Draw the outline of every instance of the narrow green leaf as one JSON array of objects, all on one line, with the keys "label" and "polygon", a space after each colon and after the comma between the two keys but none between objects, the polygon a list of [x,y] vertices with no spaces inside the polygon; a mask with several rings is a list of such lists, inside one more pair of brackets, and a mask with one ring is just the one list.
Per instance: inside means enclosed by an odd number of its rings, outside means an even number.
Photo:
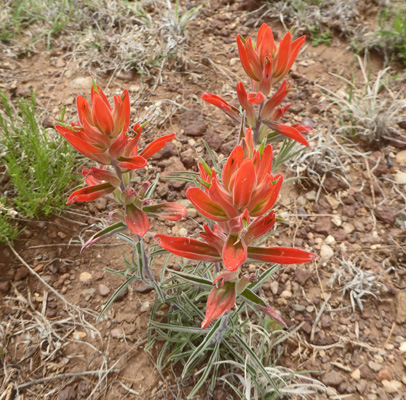
[{"label": "narrow green leaf", "polygon": [[167,271],[189,282],[193,283],[202,287],[202,288],[209,289],[211,290],[213,286],[211,281],[210,281],[206,279],[189,274],[184,273],[168,269],[167,270]]},{"label": "narrow green leaf", "polygon": [[206,336],[202,342],[195,350],[188,360],[184,367],[182,374],[182,379],[183,379],[188,375],[190,367],[191,367],[196,358],[200,356],[204,351],[211,343],[220,326],[222,320],[221,318],[216,321],[216,322],[212,328]]},{"label": "narrow green leaf", "polygon": [[268,381],[271,385],[275,391],[276,394],[280,396],[280,394],[279,390],[272,377],[266,370],[264,366],[261,361],[252,350],[250,346],[248,346],[246,342],[243,340],[237,335],[236,334],[235,338],[240,345],[249,356],[251,359],[257,366]]},{"label": "narrow green leaf", "polygon": [[206,366],[204,371],[201,377],[188,396],[187,399],[192,399],[197,392],[206,380],[208,377],[214,364],[218,357],[219,349],[221,342],[222,341],[217,341],[215,346],[212,352],[207,365]]}]

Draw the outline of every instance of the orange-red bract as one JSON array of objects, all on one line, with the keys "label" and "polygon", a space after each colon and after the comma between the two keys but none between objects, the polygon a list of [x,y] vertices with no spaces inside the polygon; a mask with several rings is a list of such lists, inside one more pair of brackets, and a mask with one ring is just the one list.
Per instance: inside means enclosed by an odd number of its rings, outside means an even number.
[{"label": "orange-red bract", "polygon": [[278,46],[276,45],[271,28],[264,23],[259,30],[257,37],[256,45],[255,47],[251,38],[243,39],[241,35],[237,35],[237,44],[240,58],[243,68],[252,81],[257,91],[261,91],[267,96],[270,91],[271,85],[281,81],[291,68],[305,40],[305,35],[292,42],[292,40],[290,32],[286,33]]}]

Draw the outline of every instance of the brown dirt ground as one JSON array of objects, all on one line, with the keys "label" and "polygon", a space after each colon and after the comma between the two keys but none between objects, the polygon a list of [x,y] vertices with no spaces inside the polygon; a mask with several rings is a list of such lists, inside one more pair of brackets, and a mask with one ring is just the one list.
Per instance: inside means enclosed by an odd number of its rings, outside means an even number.
[{"label": "brown dirt ground", "polygon": [[[400,351],[400,343],[406,342],[406,321],[404,312],[406,293],[405,229],[395,225],[395,216],[405,209],[404,201],[390,183],[396,170],[405,171],[405,166],[398,163],[395,156],[401,150],[382,142],[373,155],[371,149],[359,147],[361,153],[368,153],[371,170],[381,156],[378,168],[371,174],[366,167],[367,158],[361,156],[347,167],[350,187],[331,176],[327,177],[317,202],[311,192],[320,188],[305,183],[285,185],[278,208],[278,213],[287,213],[290,223],[279,227],[274,241],[278,244],[294,245],[319,253],[327,241],[335,256],[329,259],[320,258],[311,265],[281,267],[274,278],[279,284],[274,293],[268,283],[261,294],[281,312],[292,328],[300,327],[287,342],[278,363],[294,370],[320,371],[312,374],[344,397],[327,392],[316,398],[377,399],[399,399],[406,390],[406,355]],[[179,156],[189,169],[190,157],[181,154],[191,148],[193,157],[204,153],[201,138],[210,139],[219,146],[219,152],[227,156],[235,140],[236,127],[216,109],[200,101],[201,93],[212,92],[234,101],[233,86],[245,77],[239,64],[234,38],[237,32],[252,36],[258,28],[244,25],[248,18],[243,1],[228,2],[217,1],[205,9],[187,28],[187,46],[181,57],[184,61],[181,70],[170,59],[162,71],[162,81],[153,92],[154,77],[124,74],[120,77],[97,74],[98,84],[111,96],[128,87],[134,101],[132,113],[133,122],[150,105],[161,109],[148,132],[151,137],[173,132],[178,134],[175,143],[153,160],[147,174],[168,173]],[[153,293],[139,293],[130,288],[129,293],[113,305],[106,318],[97,325],[102,338],[94,337],[80,324],[63,331],[73,340],[60,350],[60,362],[49,365],[39,350],[27,356],[27,332],[9,336],[3,360],[12,376],[4,376],[2,390],[55,373],[67,373],[99,368],[103,358],[96,355],[102,350],[110,367],[126,353],[125,357],[114,366],[119,372],[110,374],[106,386],[102,385],[97,398],[183,399],[184,393],[171,370],[159,372],[155,366],[153,353],[144,351],[144,340]],[[99,201],[94,203],[69,207],[70,213],[44,221],[20,222],[26,228],[15,248],[22,258],[71,303],[97,314],[107,299],[99,294],[100,283],[113,290],[122,282],[119,278],[103,272],[106,267],[119,268],[122,263],[122,254],[130,251],[129,247],[112,238],[109,245],[97,245],[81,254],[78,236],[89,237],[88,226],[113,209],[114,202]],[[72,87],[72,81],[89,75],[62,45],[49,51],[43,50],[24,57],[16,57],[6,51],[8,46],[2,45],[0,86],[16,97],[33,88],[37,91],[39,105],[45,110],[45,123],[52,124],[62,106],[66,105],[69,121],[75,116],[74,98],[78,95],[89,96],[89,86]],[[299,58],[289,78],[297,90],[291,97],[293,112],[287,116],[300,123],[309,117],[316,127],[339,126],[338,111],[329,109],[317,85],[337,91],[343,83],[331,73],[350,78],[350,73],[359,74],[355,57],[348,49],[348,43],[337,35],[329,47],[308,45]],[[3,286],[2,321],[17,319],[29,321],[34,312],[43,308],[50,323],[70,317],[61,302],[52,292],[44,301],[44,293],[49,291],[34,277],[27,275],[22,264],[7,246],[0,247],[0,279]],[[353,312],[348,294],[344,296],[338,284],[330,288],[328,282],[340,260],[356,260],[362,271],[382,275],[373,296],[365,296],[363,314],[358,308]],[[185,110],[199,109],[208,128],[203,136],[185,136]],[[93,376],[57,382],[60,389],[72,388],[77,398],[86,398],[97,382]],[[196,232],[196,224],[189,220],[179,224],[155,222],[146,240],[151,242],[154,233],[175,233],[181,226]],[[158,193],[164,200],[185,199],[185,187],[162,181]],[[22,391],[24,399],[44,398],[44,394],[57,385],[51,381]],[[390,394],[381,382],[382,378],[403,382],[400,391]],[[311,339],[316,313],[330,294],[326,307]],[[31,315],[17,299],[18,293],[32,301]],[[281,36],[283,32],[281,25],[269,17],[264,20]],[[373,74],[383,67],[381,58],[372,57]],[[213,399],[230,398],[219,385]],[[85,271],[92,275],[87,283],[80,282],[79,277]],[[171,116],[163,122],[161,117],[169,112]],[[132,393],[120,385],[119,380],[131,389]],[[283,297],[286,290],[292,294],[292,298]],[[60,398],[59,389],[50,398]],[[168,99],[182,106],[172,107]],[[200,398],[212,398],[203,392]],[[332,223],[339,218],[342,226]]]}]

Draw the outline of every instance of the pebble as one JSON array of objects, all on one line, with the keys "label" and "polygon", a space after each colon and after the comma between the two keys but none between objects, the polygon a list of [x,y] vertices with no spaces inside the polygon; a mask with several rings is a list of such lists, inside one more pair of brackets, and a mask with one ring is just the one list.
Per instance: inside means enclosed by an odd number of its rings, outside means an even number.
[{"label": "pebble", "polygon": [[332,244],[337,241],[336,240],[334,237],[335,236],[330,235],[326,237],[325,243],[328,245]]},{"label": "pebble", "polygon": [[274,295],[277,295],[279,288],[279,283],[277,281],[273,281],[270,285],[271,290]]},{"label": "pebble", "polygon": [[301,196],[297,199],[297,204],[300,206],[305,206],[307,203],[307,201],[305,197]]},{"label": "pebble", "polygon": [[121,328],[115,328],[111,330],[111,336],[114,338],[121,338],[123,335],[123,329]]},{"label": "pebble", "polygon": [[359,369],[354,370],[351,374],[351,377],[355,380],[359,380],[361,377],[361,373]]},{"label": "pebble", "polygon": [[335,214],[337,215],[333,215],[333,218],[332,216],[331,221],[335,226],[340,227],[342,225],[342,221],[339,215]]},{"label": "pebble", "polygon": [[188,217],[192,218],[196,218],[198,215],[198,213],[196,209],[194,208],[187,208]]},{"label": "pebble", "polygon": [[354,225],[350,224],[352,223],[345,223],[343,224],[343,228],[346,233],[349,234],[353,233],[355,229]]},{"label": "pebble", "polygon": [[308,306],[307,305],[306,310],[308,313],[312,313],[314,310],[314,306]]},{"label": "pebble", "polygon": [[402,342],[401,341],[400,346],[399,348],[401,352],[405,353],[406,351],[406,342]]},{"label": "pebble", "polygon": [[71,87],[75,88],[76,89],[89,89],[92,87],[93,83],[93,79],[90,77],[79,77],[71,81]]},{"label": "pebble", "polygon": [[310,201],[315,201],[316,199],[317,194],[316,191],[313,190],[305,194],[305,198]]},{"label": "pebble", "polygon": [[340,373],[336,371],[333,370],[323,375],[322,380],[322,381],[325,385],[330,386],[336,387],[340,385],[344,380],[344,376]]},{"label": "pebble", "polygon": [[149,311],[150,307],[150,305],[149,301],[144,301],[146,302],[143,302],[139,310],[140,312],[141,313]]},{"label": "pebble", "polygon": [[396,380],[390,380],[392,381],[384,380],[383,379],[382,384],[386,392],[390,394],[393,394],[401,391],[403,386],[401,382]]},{"label": "pebble", "polygon": [[87,272],[82,272],[79,277],[80,282],[85,283],[86,283],[92,280],[92,274],[91,274]]},{"label": "pebble", "polygon": [[322,246],[320,252],[320,257],[323,259],[327,260],[331,259],[334,255],[334,251],[329,245],[325,244],[323,245]]},{"label": "pebble", "polygon": [[94,288],[90,288],[82,291],[81,294],[85,299],[87,301],[95,295],[96,289]]},{"label": "pebble", "polygon": [[179,229],[178,234],[179,236],[183,237],[188,235],[188,232],[186,228],[183,227]]},{"label": "pebble", "polygon": [[400,184],[406,184],[406,173],[404,172],[398,171],[394,177],[395,181]]},{"label": "pebble", "polygon": [[297,304],[293,304],[295,305],[292,305],[292,309],[298,312],[304,312],[306,308],[305,306]]},{"label": "pebble", "polygon": [[106,285],[102,284],[101,283],[98,287],[98,291],[101,296],[104,297],[108,296],[110,292],[110,290]]},{"label": "pebble", "polygon": [[375,372],[377,372],[381,370],[382,369],[382,365],[376,362],[372,361],[371,360],[368,364],[369,368]]},{"label": "pebble", "polygon": [[28,270],[25,266],[22,266],[18,268],[14,276],[14,279],[16,282],[24,279],[29,275],[29,271]]},{"label": "pebble", "polygon": [[384,368],[379,371],[376,377],[377,380],[380,381],[386,380],[391,381],[392,379],[392,375],[390,371],[386,368]]},{"label": "pebble", "polygon": [[292,292],[287,290],[286,290],[281,293],[281,297],[285,299],[289,299],[292,298]]},{"label": "pebble", "polygon": [[403,164],[406,164],[406,150],[404,150],[400,151],[400,152],[396,154],[396,161]]}]

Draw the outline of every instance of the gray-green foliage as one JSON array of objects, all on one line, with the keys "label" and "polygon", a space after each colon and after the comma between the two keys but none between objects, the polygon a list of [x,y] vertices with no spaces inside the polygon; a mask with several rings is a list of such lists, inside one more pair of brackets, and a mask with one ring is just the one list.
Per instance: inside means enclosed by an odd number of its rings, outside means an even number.
[{"label": "gray-green foliage", "polygon": [[19,100],[15,108],[5,93],[0,92],[0,159],[5,168],[11,182],[10,189],[6,192],[5,206],[13,209],[23,216],[31,218],[60,211],[64,207],[67,191],[75,182],[75,167],[74,162],[75,152],[68,143],[53,130],[41,128],[35,113],[35,96],[33,95],[30,102]]}]

